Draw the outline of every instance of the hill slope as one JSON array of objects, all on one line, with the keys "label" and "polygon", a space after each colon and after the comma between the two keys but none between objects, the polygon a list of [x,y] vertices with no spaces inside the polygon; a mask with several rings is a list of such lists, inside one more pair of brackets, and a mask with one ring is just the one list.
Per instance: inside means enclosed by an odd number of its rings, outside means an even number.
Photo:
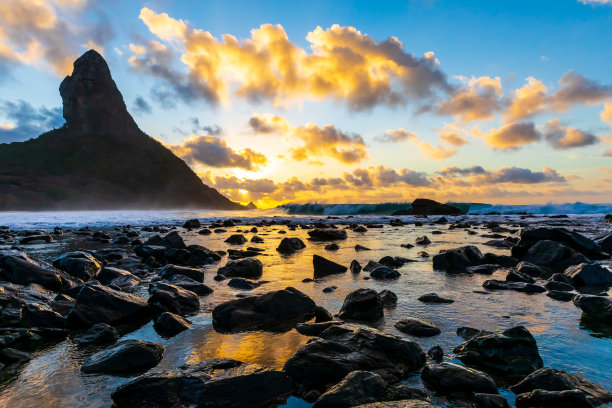
[{"label": "hill slope", "polygon": [[212,188],[205,185],[186,163],[161,144],[140,130],[127,110],[124,101],[111,76],[110,70],[102,57],[92,49],[75,61],[73,74],[65,78],[60,87],[66,124],[63,128],[48,132],[35,139],[20,143],[0,144],[0,210],[154,209],[187,208],[218,209],[246,209],[241,205],[231,201]]}]

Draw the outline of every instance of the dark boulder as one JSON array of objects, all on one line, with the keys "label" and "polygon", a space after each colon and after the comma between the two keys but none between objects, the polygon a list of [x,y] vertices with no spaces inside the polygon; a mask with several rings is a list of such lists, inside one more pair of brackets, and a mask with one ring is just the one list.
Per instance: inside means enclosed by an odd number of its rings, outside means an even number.
[{"label": "dark boulder", "polygon": [[431,243],[430,239],[426,236],[416,237],[415,244],[418,245],[428,245]]},{"label": "dark boulder", "polygon": [[203,282],[204,278],[204,272],[200,269],[193,268],[175,265],[167,264],[160,271],[160,277],[164,279],[168,279],[175,275],[182,275],[192,279],[198,282]]},{"label": "dark boulder", "polygon": [[498,394],[475,393],[473,397],[473,408],[511,408],[507,401],[504,397]]},{"label": "dark boulder", "polygon": [[283,331],[292,328],[298,322],[305,322],[314,316],[316,306],[313,300],[303,293],[291,287],[282,290],[274,291],[258,296],[252,296],[233,300],[220,304],[213,309],[212,316],[215,329],[226,332],[236,332],[246,330],[262,329]]},{"label": "dark boulder", "polygon": [[113,402],[119,408],[166,408],[170,407],[235,408],[258,408],[270,406],[289,396],[293,391],[292,381],[285,373],[256,365],[244,363],[229,359],[213,359],[179,367],[173,371],[145,374],[118,387],[112,395]]},{"label": "dark boulder", "polygon": [[612,299],[608,296],[599,296],[582,294],[573,298],[573,303],[583,311],[583,313],[593,318],[609,322],[612,322]]},{"label": "dark boulder", "polygon": [[150,284],[149,289],[150,296],[148,302],[151,306],[161,312],[169,312],[183,316],[195,314],[199,311],[200,304],[198,296],[193,292],[177,286],[160,281]]},{"label": "dark boulder", "polygon": [[511,268],[512,269],[509,269],[506,275],[506,281],[511,282],[516,282],[535,283],[535,279],[534,279],[529,275],[525,273],[519,271],[515,269]]},{"label": "dark boulder", "polygon": [[88,284],[82,286],[76,296],[76,300],[73,308],[68,315],[68,321],[72,326],[89,327],[97,323],[104,323],[108,324],[121,323],[127,323],[141,317],[149,314],[150,310],[147,301],[141,297],[98,285]]},{"label": "dark boulder", "polygon": [[186,276],[178,274],[174,274],[167,282],[171,284],[192,292],[199,296],[205,296],[213,293],[213,289],[202,283],[194,280]]},{"label": "dark boulder", "polygon": [[345,230],[338,229],[324,228],[317,228],[313,230],[308,231],[309,239],[313,241],[326,241],[339,240],[343,240],[347,238],[347,234]]},{"label": "dark boulder", "polygon": [[259,279],[263,273],[263,265],[260,260],[253,258],[243,258],[245,259],[229,260],[224,267],[222,267],[218,270],[218,274],[228,277],[237,277],[249,279]]},{"label": "dark boulder", "polygon": [[535,278],[539,278],[543,277],[548,274],[545,270],[529,262],[523,261],[516,266],[516,268],[519,272],[523,273]]},{"label": "dark boulder", "polygon": [[183,228],[190,229],[194,229],[201,228],[201,224],[199,220],[197,219],[189,219],[191,220],[187,220],[183,225]]},{"label": "dark boulder", "polygon": [[534,284],[523,282],[518,282],[495,280],[486,280],[482,285],[485,289],[492,290],[513,290],[518,292],[531,293],[543,293],[547,291],[544,287]]},{"label": "dark boulder", "polygon": [[351,273],[356,274],[360,273],[362,269],[362,268],[358,261],[354,260],[352,260],[349,268],[351,272]]},{"label": "dark boulder", "polygon": [[253,281],[241,278],[231,278],[227,284],[230,288],[231,287],[235,289],[246,290],[251,290],[256,288],[260,286],[262,284],[259,282]]},{"label": "dark boulder", "polygon": [[321,306],[316,306],[315,309],[315,323],[327,322],[333,320],[333,317],[330,312],[323,307]]},{"label": "dark boulder", "polygon": [[72,340],[73,343],[80,345],[103,344],[113,343],[119,338],[119,334],[116,329],[109,325],[104,323],[97,323],[92,326],[86,331],[80,334],[75,336]]},{"label": "dark boulder", "polygon": [[110,284],[111,281],[117,278],[124,276],[128,276],[133,275],[128,271],[123,269],[107,266],[105,266],[97,273],[96,278],[101,284],[106,285]]},{"label": "dark boulder", "polygon": [[554,391],[549,391],[539,389],[518,395],[516,399],[516,408],[529,408],[533,407],[542,408],[592,408],[592,405],[587,401],[586,396],[582,391],[578,390]]},{"label": "dark boulder", "polygon": [[429,293],[419,297],[418,300],[424,303],[439,303],[443,304],[454,303],[453,299],[444,298],[435,293]]},{"label": "dark boulder", "polygon": [[168,312],[164,312],[158,316],[155,320],[154,325],[155,330],[164,336],[173,336],[191,327],[191,321],[183,317],[173,313]]},{"label": "dark boulder", "polygon": [[542,240],[537,242],[527,250],[522,260],[538,266],[548,272],[548,275],[552,273],[563,273],[568,267],[582,263],[589,262],[588,258],[564,244],[548,240]]},{"label": "dark boulder", "polygon": [[101,270],[102,266],[91,254],[80,251],[76,251],[63,254],[58,258],[53,261],[53,266],[82,281],[86,281],[91,279]]},{"label": "dark boulder", "polygon": [[490,333],[482,332],[454,349],[457,358],[467,365],[482,369],[485,371],[509,376],[526,375],[544,366],[535,340],[529,331],[520,325],[501,332]]},{"label": "dark boulder", "polygon": [[571,279],[574,286],[603,285],[612,286],[612,271],[602,265],[595,263],[582,263],[578,265],[571,266],[565,270],[564,275],[568,276]]},{"label": "dark boulder", "polygon": [[41,262],[36,261],[31,259],[23,252],[15,250],[0,250],[0,278],[10,282],[22,285],[27,285],[33,283],[38,284],[49,290],[58,292],[75,285],[74,279],[66,273]]},{"label": "dark boulder", "polygon": [[574,290],[575,288],[570,284],[564,282],[552,281],[548,281],[544,286],[547,290],[552,291],[557,291],[570,292]]},{"label": "dark boulder", "polygon": [[468,267],[480,265],[485,263],[484,257],[480,251],[476,246],[471,245],[447,250],[434,256],[433,257],[433,266],[434,270],[439,270],[451,273],[467,273],[466,267]]},{"label": "dark boulder", "polygon": [[456,207],[449,205],[440,203],[433,200],[420,198],[413,201],[410,209],[396,211],[392,214],[393,216],[404,215],[465,215],[465,212]]},{"label": "dark boulder", "polygon": [[306,246],[302,240],[298,238],[283,238],[279,245],[276,249],[279,253],[286,254],[292,254],[306,247]]},{"label": "dark boulder", "polygon": [[566,302],[571,301],[576,296],[575,293],[563,291],[556,290],[552,290],[548,289],[550,290],[545,294],[549,297],[556,300]]},{"label": "dark boulder", "polygon": [[108,349],[103,350],[86,359],[80,370],[84,373],[110,374],[117,373],[125,373],[143,371],[155,366],[161,361],[164,353],[164,349],[160,344],[132,339],[123,341]]},{"label": "dark boulder", "polygon": [[397,304],[398,299],[397,295],[393,292],[389,290],[386,289],[379,292],[379,296],[382,298],[383,302],[383,306],[386,308],[392,308],[396,306]]},{"label": "dark boulder", "polygon": [[319,278],[334,274],[344,273],[348,270],[345,266],[341,265],[315,254],[313,257],[314,279]]},{"label": "dark boulder", "polygon": [[241,245],[247,242],[248,242],[247,238],[240,234],[233,234],[224,241],[224,242],[228,243],[232,245]]},{"label": "dark boulder", "polygon": [[338,317],[344,320],[350,320],[373,321],[380,319],[383,315],[383,301],[380,295],[375,291],[371,289],[362,289],[364,288],[353,291],[347,295],[341,308],[338,314]]},{"label": "dark boulder", "polygon": [[308,336],[319,336],[322,332],[330,327],[336,325],[340,325],[344,322],[336,321],[325,321],[327,322],[304,323],[300,323],[296,324],[295,328],[297,332],[303,335]]},{"label": "dark boulder", "polygon": [[430,363],[425,366],[420,376],[427,386],[437,391],[448,394],[457,392],[464,393],[469,393],[476,392],[497,394],[497,387],[494,381],[489,375],[477,370],[452,363],[446,363],[434,364]]},{"label": "dark boulder", "polygon": [[397,330],[410,335],[418,337],[428,337],[435,336],[441,333],[441,330],[431,322],[422,319],[412,318],[405,318],[395,323],[394,326]]},{"label": "dark boulder", "polygon": [[574,231],[571,231],[565,228],[553,228],[537,227],[539,228],[527,229],[522,232],[520,241],[512,250],[513,256],[522,259],[528,250],[537,243],[543,241],[552,241],[562,244],[583,255],[588,258],[596,260],[603,259],[607,259],[611,256],[603,250],[596,242]]},{"label": "dark boulder", "polygon": [[400,277],[401,275],[397,270],[390,268],[386,266],[381,266],[376,268],[370,272],[370,277],[377,280],[385,280],[396,279]]},{"label": "dark boulder", "polygon": [[297,384],[307,390],[315,389],[323,392],[339,382],[350,373],[357,370],[369,371],[379,375],[387,382],[396,383],[423,366],[426,360],[425,354],[417,343],[383,332],[364,326],[348,324],[333,325],[321,333],[318,338],[311,340],[286,362],[283,370],[295,380]]}]

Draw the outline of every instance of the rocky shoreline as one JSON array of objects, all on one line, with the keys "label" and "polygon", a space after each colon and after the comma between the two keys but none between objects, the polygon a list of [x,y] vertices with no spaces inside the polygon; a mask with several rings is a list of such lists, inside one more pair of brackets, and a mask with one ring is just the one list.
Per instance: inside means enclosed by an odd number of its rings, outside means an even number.
[{"label": "rocky shoreline", "polygon": [[[412,219],[380,217],[381,224],[361,224],[354,218],[315,219],[310,224],[293,224],[291,220],[271,219],[250,223],[225,218],[206,225],[194,218],[178,226],[113,227],[100,230],[87,228],[28,231],[0,227],[0,368],[5,386],[21,374],[32,358],[66,341],[88,350],[79,370],[87,376],[119,376],[127,380],[107,392],[117,407],[259,407],[283,405],[289,397],[320,407],[404,407],[453,406],[504,407],[510,405],[499,389],[511,387],[516,407],[594,407],[612,403],[612,393],[578,374],[546,366],[531,330],[521,325],[490,330],[461,326],[455,332],[464,339],[452,348],[424,347],[422,339],[435,339],[442,331],[436,324],[418,315],[395,315],[405,291],[396,287],[413,263],[427,264],[438,276],[463,279],[471,290],[464,295],[507,293],[547,297],[560,304],[571,301],[591,325],[608,334],[612,323],[612,299],[606,294],[612,284],[612,273],[605,265],[612,251],[612,235],[602,235],[592,239],[572,229],[572,221],[554,218],[554,223],[528,223],[528,217],[482,221],[466,215]],[[230,358],[216,358],[159,369],[167,349],[158,342],[129,337],[131,333],[152,322],[154,331],[165,340],[192,330],[193,319],[209,314],[215,331],[224,335],[256,332],[285,333],[295,330],[307,340],[278,368]],[[288,269],[298,259],[310,263],[311,272],[296,283],[330,283],[321,292],[333,298],[344,276],[352,277],[341,307],[331,311],[319,304],[320,299],[269,275],[269,263]],[[407,256],[389,255],[371,259],[367,254],[382,252],[368,236],[417,234],[413,242],[397,242]],[[426,308],[452,308],[462,300],[431,292],[418,294],[418,302]],[[433,252],[438,237],[458,233],[480,239],[479,244],[457,245]],[[351,263],[338,260],[338,250],[355,254]],[[206,243],[213,240],[227,249],[209,249]],[[381,325],[390,314],[395,321],[392,327]],[[419,383],[418,387],[405,384],[408,377]],[[225,294],[212,304],[217,292]],[[487,279],[476,285],[480,275]]]}]

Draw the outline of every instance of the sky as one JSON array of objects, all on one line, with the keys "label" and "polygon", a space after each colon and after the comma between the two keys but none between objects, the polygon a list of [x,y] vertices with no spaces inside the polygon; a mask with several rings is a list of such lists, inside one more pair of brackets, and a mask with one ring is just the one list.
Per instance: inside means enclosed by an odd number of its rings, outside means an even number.
[{"label": "sky", "polygon": [[266,208],[289,202],[351,203],[408,202],[421,196],[441,201],[525,204],[576,202],[612,203],[612,0],[466,1],[434,0],[390,1],[220,1],[0,0],[0,143],[22,142],[63,124],[58,84],[71,73],[73,60],[91,48],[104,55],[129,110],[142,130],[180,156],[205,182],[233,200]]}]

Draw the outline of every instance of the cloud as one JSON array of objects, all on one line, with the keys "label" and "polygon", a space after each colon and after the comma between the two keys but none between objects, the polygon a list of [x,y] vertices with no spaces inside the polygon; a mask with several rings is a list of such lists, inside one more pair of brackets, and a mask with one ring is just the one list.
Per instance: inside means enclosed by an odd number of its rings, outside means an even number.
[{"label": "cloud", "polygon": [[396,143],[410,140],[415,139],[419,139],[416,133],[400,128],[398,129],[393,129],[387,130],[384,134],[375,137],[376,140],[382,143]]},{"label": "cloud", "polygon": [[600,116],[602,121],[611,123],[612,125],[612,102],[604,104],[604,109],[601,113]]},{"label": "cloud", "polygon": [[282,134],[292,141],[296,139],[301,141],[302,145],[290,147],[291,158],[298,161],[314,161],[323,157],[330,157],[344,164],[352,164],[360,162],[368,157],[366,146],[364,140],[360,135],[343,132],[332,125],[328,125],[321,127],[313,123],[309,123],[303,126],[293,126],[285,119],[277,115],[255,115],[249,119],[249,125],[255,133],[269,134],[273,133]]},{"label": "cloud", "polygon": [[227,146],[226,142],[216,137],[208,135],[193,136],[184,140],[181,145],[172,145],[168,146],[176,155],[182,158],[189,164],[194,165],[198,164],[218,168],[239,168],[251,171],[256,171],[268,162],[267,158],[262,154],[247,148],[239,152]]},{"label": "cloud", "polygon": [[503,116],[506,121],[514,121],[532,117],[545,111],[564,112],[568,110],[573,106],[578,104],[591,105],[600,103],[612,97],[612,85],[602,85],[573,71],[569,71],[560,78],[559,83],[560,87],[557,91],[549,95],[547,87],[541,82],[532,77],[527,78],[527,84],[514,92],[510,100],[508,108],[503,112]]},{"label": "cloud", "polygon": [[559,119],[553,119],[548,121],[544,127],[544,138],[556,149],[567,149],[592,145],[600,142],[600,138],[593,134],[569,127],[564,127],[561,123]]},{"label": "cloud", "polygon": [[486,170],[480,166],[473,166],[469,168],[449,167],[443,168],[439,173],[445,176],[456,177],[468,177],[472,183],[487,184],[513,183],[516,184],[531,184],[555,182],[565,182],[568,180],[559,174],[554,170],[545,166],[541,172],[523,168],[511,167],[505,167],[495,170]]},{"label": "cloud", "polygon": [[587,5],[589,4],[594,5],[612,5],[612,0],[577,0],[581,3]]},{"label": "cloud", "polygon": [[467,83],[466,87],[457,90],[451,95],[449,99],[442,101],[437,108],[437,113],[444,115],[450,115],[460,122],[465,123],[477,120],[485,120],[494,118],[495,113],[500,109],[501,98],[503,97],[503,91],[500,78],[498,77],[493,78],[486,76],[481,77],[461,78]]},{"label": "cloud", "polygon": [[423,155],[435,159],[440,160],[448,158],[458,153],[458,147],[468,143],[462,136],[455,131],[458,127],[454,124],[450,125],[446,124],[444,128],[436,130],[439,135],[439,144],[435,147],[425,141],[421,141],[416,133],[401,128],[388,130],[381,136],[377,136],[375,139],[383,143],[398,143],[406,141],[410,141],[412,144],[420,149]]},{"label": "cloud", "polygon": [[50,109],[43,107],[35,108],[27,102],[22,100],[15,102],[4,101],[0,102],[1,107],[0,112],[6,122],[0,122],[0,143],[4,143],[19,142],[38,137],[39,135],[52,129],[61,127],[64,123],[61,106]]},{"label": "cloud", "polygon": [[86,0],[62,1],[38,0],[3,0],[0,5],[0,71],[6,71],[13,66],[22,64],[38,66],[50,66],[58,76],[68,75],[71,71],[73,62],[84,49],[95,48],[100,52],[113,35],[113,29],[103,9],[94,2],[86,4]]},{"label": "cloud", "polygon": [[149,104],[142,96],[138,96],[134,101],[133,107],[132,110],[135,114],[139,115],[144,114],[151,114],[152,112],[152,108]]},{"label": "cloud", "polygon": [[189,131],[178,127],[174,127],[173,132],[180,134],[184,136],[205,134],[213,136],[219,136],[223,134],[223,129],[218,125],[201,125],[199,119],[195,117],[191,117],[186,120],[186,122],[189,126]]},{"label": "cloud", "polygon": [[435,147],[428,143],[423,141],[417,144],[421,149],[422,153],[431,158],[438,160],[442,160],[453,156],[458,153],[458,149],[454,147],[450,146],[446,146],[441,144]]},{"label": "cloud", "polygon": [[533,122],[525,122],[521,123],[513,123],[504,125],[498,129],[493,129],[487,134],[475,130],[475,135],[481,137],[486,143],[494,148],[507,150],[510,149],[516,149],[522,146],[541,140],[542,136],[535,126]]},{"label": "cloud", "polygon": [[[159,42],[133,46],[130,62],[135,68],[161,78],[184,100],[189,101],[194,95],[214,104],[230,101],[232,95],[254,102],[269,101],[281,106],[305,100],[331,99],[344,102],[351,110],[368,110],[380,105],[391,106],[405,105],[412,100],[422,101],[440,92],[448,92],[452,90],[433,53],[429,52],[420,58],[404,51],[404,45],[394,36],[380,42],[352,27],[332,26],[326,29],[318,27],[306,35],[311,51],[292,43],[281,25],[265,24],[251,31],[251,38],[240,40],[228,33],[217,39],[209,32],[194,28],[188,22],[172,18],[165,13],[157,13],[144,7],[139,16],[151,33],[181,51],[182,70],[172,66],[179,58],[167,60],[167,49],[162,59],[159,55]],[[184,92],[192,88],[193,92]]]}]

